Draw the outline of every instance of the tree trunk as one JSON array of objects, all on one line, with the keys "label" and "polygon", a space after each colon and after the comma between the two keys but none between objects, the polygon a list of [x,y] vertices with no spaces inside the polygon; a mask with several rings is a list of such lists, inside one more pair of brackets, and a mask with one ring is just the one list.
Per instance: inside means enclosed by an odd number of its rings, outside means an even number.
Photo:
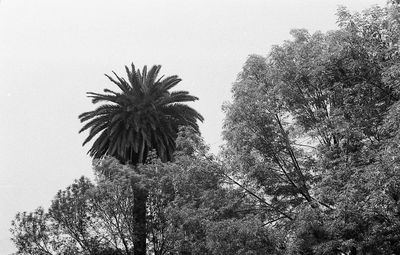
[{"label": "tree trunk", "polygon": [[146,230],[146,211],[147,191],[144,189],[138,187],[134,189],[134,200],[133,211],[134,229],[135,238],[134,243],[134,255],[146,255],[146,239],[147,235]]}]

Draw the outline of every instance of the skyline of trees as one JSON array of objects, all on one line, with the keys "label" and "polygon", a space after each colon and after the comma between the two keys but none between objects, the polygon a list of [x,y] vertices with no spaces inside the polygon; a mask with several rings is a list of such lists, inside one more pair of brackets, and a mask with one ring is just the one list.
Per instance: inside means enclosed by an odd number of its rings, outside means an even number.
[{"label": "skyline of trees", "polygon": [[[146,193],[144,212],[147,220],[144,234],[147,240],[149,254],[216,254],[335,255],[400,254],[400,128],[399,84],[400,72],[400,5],[394,1],[383,7],[376,6],[359,13],[350,13],[344,6],[338,9],[338,29],[327,33],[317,32],[311,34],[305,29],[294,29],[290,33],[293,38],[273,47],[266,56],[250,55],[232,87],[233,100],[222,107],[226,116],[223,128],[224,146],[218,156],[211,154],[194,123],[203,117],[193,110],[188,111],[189,121],[177,110],[177,124],[166,130],[177,135],[163,140],[173,147],[150,146],[161,139],[146,140],[145,132],[158,129],[156,124],[133,125],[132,133],[141,133],[142,139],[133,139],[129,150],[124,150],[123,140],[131,141],[125,123],[117,121],[124,116],[110,110],[104,120],[103,108],[79,116],[84,121],[100,116],[84,128],[88,128],[98,121],[98,129],[89,134],[88,141],[104,128],[112,135],[118,129],[123,136],[115,146],[100,133],[100,142],[94,144],[90,152],[96,159],[93,166],[96,177],[94,182],[83,177],[65,189],[58,192],[48,211],[41,208],[31,213],[18,213],[12,225],[13,240],[21,254],[131,254],[137,245],[138,223],[133,212],[142,191]],[[91,93],[95,101],[132,102],[111,91],[106,95]],[[127,71],[131,84],[138,84],[137,80],[146,79],[147,69],[135,76],[133,67]],[[172,92],[175,102],[190,101],[197,99],[184,92]],[[124,91],[128,83],[117,76],[117,80],[108,77]],[[163,106],[172,101],[150,97],[146,103],[156,102]],[[180,81],[175,77],[168,80],[172,84],[164,86],[166,91]],[[160,67],[153,67],[148,77],[156,76]],[[164,99],[165,93],[155,94]]]}]

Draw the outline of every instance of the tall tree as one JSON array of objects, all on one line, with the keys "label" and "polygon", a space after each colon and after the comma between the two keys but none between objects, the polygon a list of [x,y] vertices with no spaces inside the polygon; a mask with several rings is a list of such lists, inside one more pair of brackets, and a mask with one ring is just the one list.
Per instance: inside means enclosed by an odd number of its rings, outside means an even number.
[{"label": "tall tree", "polygon": [[[395,141],[398,128],[399,74],[399,5],[393,4],[385,8],[375,7],[353,15],[344,8],[338,8],[338,22],[340,29],[326,33],[317,32],[312,35],[304,29],[291,30],[293,39],[273,47],[267,57],[250,56],[232,89],[233,101],[225,106],[226,117],[224,131],[227,147],[225,154],[233,174],[268,203],[267,218],[271,220],[284,218],[293,242],[288,242],[288,250],[292,250],[294,254],[335,254],[339,252],[356,254],[368,251],[374,254],[397,254],[398,248],[393,240],[398,237],[397,219],[394,219],[398,198],[397,176],[386,165],[390,162],[391,167],[395,166],[395,154],[386,155],[397,150],[387,144],[388,140]],[[381,240],[385,247],[378,245]]]},{"label": "tall tree", "polygon": [[[88,92],[88,97],[92,99],[93,104],[104,103],[93,111],[82,113],[78,118],[85,123],[80,132],[90,129],[89,134],[83,144],[84,145],[96,137],[88,153],[93,157],[98,158],[108,155],[115,157],[122,163],[129,163],[135,165],[146,162],[149,151],[155,150],[162,161],[171,161],[175,147],[175,140],[177,136],[179,126],[189,126],[199,131],[197,120],[203,121],[203,117],[195,110],[183,103],[199,99],[185,91],[169,91],[181,81],[176,75],[164,78],[157,78],[161,66],[153,66],[148,72],[146,65],[141,71],[132,64],[131,69],[127,66],[125,67],[128,81],[120,77],[114,72],[115,79],[107,75],[110,81],[117,85],[121,91],[117,92],[104,88],[104,94]],[[142,189],[135,189],[133,216],[135,220],[136,240],[134,246],[134,255],[146,254],[146,191]]]}]

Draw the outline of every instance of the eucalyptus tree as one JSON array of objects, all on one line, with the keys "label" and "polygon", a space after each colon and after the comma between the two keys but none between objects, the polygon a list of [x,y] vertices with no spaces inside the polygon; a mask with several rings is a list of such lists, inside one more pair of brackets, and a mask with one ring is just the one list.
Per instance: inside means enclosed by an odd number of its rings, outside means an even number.
[{"label": "eucalyptus tree", "polygon": [[[203,117],[195,110],[184,103],[198,100],[198,98],[185,91],[176,91],[170,92],[181,80],[178,76],[158,77],[161,66],[157,64],[148,70],[146,66],[141,70],[135,70],[133,63],[130,68],[125,66],[128,81],[114,73],[115,78],[108,75],[105,76],[121,90],[117,92],[105,88],[103,93],[88,92],[88,97],[92,99],[93,104],[102,103],[94,110],[82,113],[79,117],[80,121],[85,123],[80,132],[89,130],[89,134],[83,143],[83,145],[93,140],[93,144],[88,153],[94,158],[100,158],[107,155],[117,158],[121,163],[135,165],[144,164],[150,151],[155,150],[159,158],[163,161],[171,161],[176,146],[175,141],[180,126],[190,126],[199,133],[198,120],[203,121]],[[136,188],[133,209],[133,216],[135,220],[135,231],[137,239],[134,244],[134,255],[146,254],[146,193],[144,189]]]}]

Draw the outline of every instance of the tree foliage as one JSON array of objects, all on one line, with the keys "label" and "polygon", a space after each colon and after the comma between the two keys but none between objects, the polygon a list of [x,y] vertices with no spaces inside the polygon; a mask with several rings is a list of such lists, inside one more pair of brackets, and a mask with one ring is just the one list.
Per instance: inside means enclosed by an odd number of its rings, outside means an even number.
[{"label": "tree foliage", "polygon": [[[83,145],[95,138],[89,153],[93,158],[101,158],[105,156],[111,156],[116,158],[122,163],[135,165],[145,163],[150,151],[155,150],[159,158],[163,161],[170,161],[175,150],[178,130],[179,126],[188,126],[199,132],[197,120],[203,121],[203,117],[195,110],[184,103],[199,99],[185,91],[169,91],[181,81],[177,76],[157,78],[161,66],[153,66],[148,72],[146,65],[141,71],[132,64],[130,68],[125,66],[128,81],[114,73],[115,78],[106,75],[109,80],[119,87],[122,92],[115,92],[106,88],[103,94],[88,92],[88,97],[92,99],[92,104],[104,103],[92,111],[82,113],[79,117],[81,121],[86,123],[80,131],[91,130]],[[146,209],[147,189],[136,188],[134,198],[134,206],[131,212],[136,226],[135,255],[146,254]]]},{"label": "tree foliage", "polygon": [[[325,33],[297,29],[290,31],[293,38],[273,47],[266,56],[250,55],[232,88],[233,99],[222,107],[226,115],[223,136],[226,142],[220,156],[210,154],[194,123],[200,116],[191,112],[188,126],[180,129],[179,134],[163,139],[163,132],[178,132],[178,126],[166,127],[162,124],[168,114],[160,115],[156,130],[149,123],[122,117],[123,112],[132,110],[129,105],[133,99],[141,103],[132,106],[142,115],[142,106],[147,106],[140,95],[156,101],[155,108],[149,107],[150,116],[163,112],[171,100],[181,101],[168,92],[153,95],[150,88],[172,86],[179,81],[175,77],[153,83],[158,70],[156,66],[150,71],[137,72],[127,69],[130,84],[117,76],[118,81],[112,79],[127,95],[104,91],[108,94],[91,94],[96,102],[106,100],[114,104],[80,115],[84,122],[103,138],[115,134],[111,129],[119,130],[121,147],[106,139],[90,152],[111,155],[94,161],[96,178],[93,182],[83,177],[64,190],[58,192],[48,212],[41,207],[31,213],[19,213],[13,222],[11,232],[19,254],[133,254],[139,226],[133,212],[142,191],[146,192],[146,234],[149,254],[238,254],[313,255],[400,254],[400,108],[399,63],[400,7],[397,1],[389,1],[386,7],[373,7],[360,13],[351,13],[342,6],[337,12],[339,29]],[[161,146],[146,145],[146,141],[162,128],[160,139],[173,146],[168,151]],[[124,127],[140,139],[122,146],[122,141],[129,141]],[[143,81],[136,94],[129,90]],[[182,94],[182,102],[195,98]],[[128,160],[145,164],[124,165]]]},{"label": "tree foliage", "polygon": [[182,80],[175,76],[157,78],[161,66],[153,66],[148,72],[146,66],[141,70],[135,70],[133,63],[130,68],[126,66],[128,81],[114,73],[115,78],[106,75],[109,80],[119,87],[122,92],[115,92],[108,89],[104,89],[104,94],[88,92],[88,97],[92,99],[93,104],[104,103],[93,111],[82,113],[79,117],[81,121],[86,123],[80,131],[90,130],[89,135],[84,142],[84,145],[98,135],[89,151],[90,155],[96,159],[106,155],[112,156],[124,163],[130,162],[134,164],[145,162],[149,151],[156,150],[159,157],[164,161],[171,160],[175,147],[175,141],[179,126],[190,126],[198,131],[197,120],[203,120],[202,116],[192,108],[182,103],[199,99],[185,91],[169,91]]},{"label": "tree foliage", "polygon": [[285,254],[399,254],[397,242],[399,236],[397,198],[398,188],[397,166],[398,122],[398,90],[397,83],[399,24],[396,19],[398,4],[390,4],[385,8],[375,7],[353,15],[343,7],[338,9],[338,22],[340,29],[326,33],[318,32],[311,34],[305,29],[291,30],[293,39],[273,48],[267,56],[250,56],[232,89],[234,101],[224,106],[226,115],[224,136],[227,142],[224,154],[232,173],[240,178],[271,206],[266,220],[275,220],[279,215],[283,217],[274,227],[286,228]]},{"label": "tree foliage", "polygon": [[[13,222],[12,231],[19,254],[28,254],[32,251],[39,251],[48,254],[132,254],[135,241],[135,222],[132,216],[135,192],[139,186],[148,190],[147,209],[147,232],[149,252],[153,254],[231,254],[242,254],[243,250],[251,254],[264,254],[263,251],[275,249],[273,235],[262,227],[262,221],[257,218],[249,217],[249,212],[254,212],[252,201],[246,198],[242,190],[232,189],[226,186],[226,180],[219,165],[208,158],[207,147],[193,129],[186,128],[181,130],[178,142],[178,151],[173,162],[164,163],[153,153],[149,162],[139,166],[142,174],[138,174],[129,166],[120,164],[116,159],[107,157],[94,163],[96,177],[95,184],[83,177],[65,189],[58,192],[50,208],[47,212],[40,208],[35,212],[18,214]],[[231,244],[226,238],[235,238],[246,246]],[[232,225],[221,233],[221,227]]]}]

